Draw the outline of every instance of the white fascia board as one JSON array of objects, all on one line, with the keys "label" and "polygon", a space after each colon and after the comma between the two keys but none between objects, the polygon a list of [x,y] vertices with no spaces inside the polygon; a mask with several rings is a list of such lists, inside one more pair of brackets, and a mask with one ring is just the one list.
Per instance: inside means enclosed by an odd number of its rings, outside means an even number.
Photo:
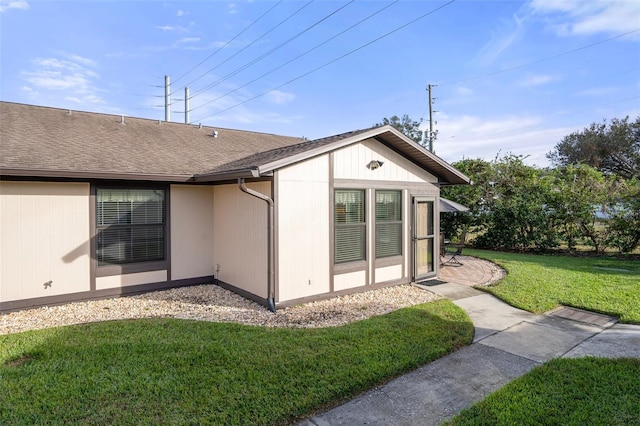
[{"label": "white fascia board", "polygon": [[315,149],[313,149],[294,155],[259,166],[260,173],[268,172],[323,154],[379,135],[387,131],[387,128],[394,129],[390,126],[383,126],[385,127],[375,128],[370,130],[344,139],[339,140],[333,143],[327,144]]}]

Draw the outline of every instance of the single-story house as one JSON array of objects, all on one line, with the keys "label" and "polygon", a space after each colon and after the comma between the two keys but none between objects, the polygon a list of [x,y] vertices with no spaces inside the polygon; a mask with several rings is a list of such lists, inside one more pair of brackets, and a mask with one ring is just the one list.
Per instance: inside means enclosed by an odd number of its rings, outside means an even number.
[{"label": "single-story house", "polygon": [[433,278],[438,273],[439,186],[470,183],[469,178],[392,127],[381,126],[310,141],[301,138],[4,102],[0,102],[0,311],[129,294],[213,282],[271,308],[277,308],[338,295]]}]

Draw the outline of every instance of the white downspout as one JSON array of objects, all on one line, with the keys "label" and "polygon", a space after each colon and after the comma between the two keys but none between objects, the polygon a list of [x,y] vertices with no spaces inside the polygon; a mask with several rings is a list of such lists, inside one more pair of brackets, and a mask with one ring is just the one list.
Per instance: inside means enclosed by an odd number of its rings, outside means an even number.
[{"label": "white downspout", "polygon": [[266,195],[246,187],[244,178],[238,178],[238,185],[241,191],[265,201],[268,205],[268,281],[267,304],[268,309],[272,312],[276,312],[275,303],[275,260],[274,217],[274,203],[272,199]]}]

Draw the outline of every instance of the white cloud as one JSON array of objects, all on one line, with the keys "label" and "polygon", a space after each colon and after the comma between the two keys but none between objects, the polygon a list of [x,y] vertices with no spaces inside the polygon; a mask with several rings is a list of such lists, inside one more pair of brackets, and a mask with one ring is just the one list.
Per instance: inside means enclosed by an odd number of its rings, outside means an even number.
[{"label": "white cloud", "polygon": [[528,75],[523,79],[517,82],[517,85],[523,87],[535,87],[545,85],[551,82],[558,80],[559,78],[554,76],[548,75],[538,74],[536,75]]},{"label": "white cloud", "polygon": [[617,92],[619,90],[614,87],[594,87],[592,88],[586,89],[576,93],[576,95],[581,96],[599,97],[604,96],[611,95]]},{"label": "white cloud", "polygon": [[465,115],[458,117],[441,117],[438,126],[438,137],[433,146],[437,155],[450,162],[458,161],[464,158],[481,158],[488,161],[508,153],[526,156],[525,162],[530,165],[545,166],[549,164],[546,156],[563,137],[580,128],[562,127],[547,127],[544,120],[540,117],[534,116],[514,116],[503,118],[484,118],[476,116]]},{"label": "white cloud", "polygon": [[0,0],[0,13],[4,12],[11,9],[27,10],[29,9],[29,5],[27,1],[25,0]]},{"label": "white cloud", "polygon": [[524,24],[524,20],[516,15],[513,15],[511,20],[502,22],[501,27],[493,31],[492,30],[491,38],[480,50],[475,60],[484,65],[490,64],[494,61],[505,51],[509,49],[512,45],[522,38],[525,29]]},{"label": "white cloud", "polygon": [[273,90],[266,95],[266,99],[270,102],[277,105],[282,105],[290,102],[295,99],[295,95],[291,93],[284,92],[277,90]]},{"label": "white cloud", "polygon": [[23,86],[23,91],[39,98],[50,96],[57,99],[61,97],[65,100],[79,104],[84,107],[99,104],[104,104],[105,102],[100,95],[100,91],[94,81],[99,79],[99,74],[93,69],[97,67],[96,62],[88,58],[65,52],[55,52],[58,57],[36,58],[32,60],[33,69],[22,71],[21,75],[30,86]]},{"label": "white cloud", "polygon": [[228,8],[229,15],[230,14],[234,14],[238,13],[237,6],[235,3],[229,3]]},{"label": "white cloud", "polygon": [[184,37],[179,40],[178,39],[178,43],[191,43],[198,42],[201,40],[200,37]]},{"label": "white cloud", "polygon": [[176,14],[177,17],[180,17],[185,15],[189,13],[187,12],[182,10],[178,10]]},{"label": "white cloud", "polygon": [[466,87],[462,86],[458,86],[455,90],[456,90],[456,94],[460,96],[469,96],[473,94],[474,93],[473,89]]},{"label": "white cloud", "polygon": [[55,51],[54,53],[58,54],[62,56],[71,61],[84,65],[84,66],[94,68],[98,66],[97,62],[91,59],[61,51]]},{"label": "white cloud", "polygon": [[185,33],[189,33],[189,31],[187,28],[180,26],[162,25],[164,26],[156,26],[155,28],[160,30],[163,31],[170,32]]},{"label": "white cloud", "polygon": [[[559,35],[563,36],[578,35],[588,35],[604,33],[611,34],[619,34],[639,29],[640,2],[636,0],[607,0],[603,1],[565,0],[533,0],[529,5],[530,9],[535,13],[545,16],[548,26]],[[640,36],[636,33],[636,39]]]},{"label": "white cloud", "polygon": [[280,125],[287,125],[299,120],[300,116],[290,111],[280,113],[259,107],[260,103],[249,103],[242,105],[243,101],[252,96],[252,93],[245,90],[241,90],[233,95],[221,97],[231,86],[217,92],[208,91],[199,95],[191,103],[192,112],[190,118],[192,122],[224,127],[259,131],[264,132],[282,133]]}]

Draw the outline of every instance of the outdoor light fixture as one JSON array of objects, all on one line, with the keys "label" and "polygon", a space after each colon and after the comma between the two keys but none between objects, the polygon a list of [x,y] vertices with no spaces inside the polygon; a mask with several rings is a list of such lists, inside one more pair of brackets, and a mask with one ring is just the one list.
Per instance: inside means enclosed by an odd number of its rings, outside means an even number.
[{"label": "outdoor light fixture", "polygon": [[382,161],[376,160],[371,160],[366,166],[367,168],[371,170],[375,170],[379,168],[384,164]]}]

